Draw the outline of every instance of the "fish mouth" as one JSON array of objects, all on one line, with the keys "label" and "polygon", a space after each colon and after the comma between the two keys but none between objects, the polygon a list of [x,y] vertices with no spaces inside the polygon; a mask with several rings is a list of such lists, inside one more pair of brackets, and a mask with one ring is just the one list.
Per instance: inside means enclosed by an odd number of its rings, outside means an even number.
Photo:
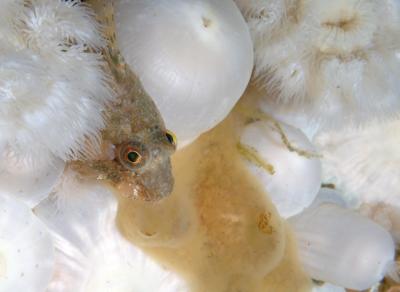
[{"label": "fish mouth", "polygon": [[172,193],[174,185],[174,178],[171,169],[171,164],[169,159],[163,163],[144,173],[143,173],[137,177],[137,183],[140,187],[140,191],[137,193],[137,197],[145,201],[158,201],[168,196]]}]

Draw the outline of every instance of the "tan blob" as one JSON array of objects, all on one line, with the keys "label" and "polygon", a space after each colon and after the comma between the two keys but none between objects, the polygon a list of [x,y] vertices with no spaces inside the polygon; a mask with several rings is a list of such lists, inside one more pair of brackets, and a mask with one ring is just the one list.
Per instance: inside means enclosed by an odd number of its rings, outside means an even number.
[{"label": "tan blob", "polygon": [[[156,203],[147,203],[120,198],[120,204],[118,216],[118,224],[123,234],[132,242],[137,244],[165,266],[180,273],[189,281],[194,292],[220,292],[241,291],[246,292],[289,291],[279,287],[297,287],[299,291],[307,291],[310,283],[308,279],[300,269],[294,252],[295,248],[292,241],[287,245],[287,229],[264,192],[250,174],[246,172],[236,146],[236,127],[241,126],[242,122],[238,115],[233,114],[216,128],[200,137],[195,143],[181,150],[172,157],[173,172],[175,179],[175,188],[171,196]],[[288,274],[294,277],[286,284],[278,284],[278,280],[284,280]],[[274,290],[265,290],[265,287],[274,287]]]}]

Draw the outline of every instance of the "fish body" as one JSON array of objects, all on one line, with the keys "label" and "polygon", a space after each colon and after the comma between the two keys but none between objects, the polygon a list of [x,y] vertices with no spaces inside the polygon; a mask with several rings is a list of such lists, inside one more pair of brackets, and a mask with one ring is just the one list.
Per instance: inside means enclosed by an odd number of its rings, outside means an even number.
[{"label": "fish body", "polygon": [[149,95],[144,90],[139,80],[126,63],[116,45],[113,1],[101,0],[85,1],[93,10],[102,28],[106,44],[101,53],[104,58],[106,66],[105,70],[111,76],[113,89],[116,94],[116,98],[109,106],[106,113],[107,125],[101,134],[101,154],[92,158],[75,161],[70,165],[84,176],[93,176],[97,179],[106,181],[129,197],[153,201],[158,200],[168,195],[172,190],[174,181],[171,171],[170,155],[175,151],[175,140],[173,134],[166,130],[163,120],[155,104]]}]

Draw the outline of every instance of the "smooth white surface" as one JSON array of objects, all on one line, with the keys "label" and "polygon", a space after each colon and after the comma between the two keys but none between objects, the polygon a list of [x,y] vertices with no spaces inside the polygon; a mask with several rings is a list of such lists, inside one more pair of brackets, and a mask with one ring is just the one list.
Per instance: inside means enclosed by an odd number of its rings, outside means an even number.
[{"label": "smooth white surface", "polygon": [[322,187],[319,191],[316,198],[315,199],[309,207],[310,208],[314,208],[319,206],[323,204],[329,203],[337,205],[341,207],[346,208],[346,201],[342,198],[342,194],[338,191],[337,190],[325,187]]},{"label": "smooth white surface", "polygon": [[117,201],[109,190],[99,184],[80,181],[73,172],[69,170],[64,176],[64,180],[59,186],[55,193],[35,208],[35,212],[51,230],[56,245],[56,271],[47,292],[179,292],[188,291],[185,283],[181,277],[163,268],[138,248],[134,246],[122,237],[117,229],[115,220],[117,212]]},{"label": "smooth white surface", "polygon": [[338,286],[333,285],[328,283],[326,283],[321,286],[317,286],[313,287],[312,292],[346,292],[345,288]]},{"label": "smooth white surface", "polygon": [[45,226],[37,219],[29,208],[24,204],[15,199],[6,197],[0,195],[0,292],[20,292],[24,291],[39,292],[45,291],[53,273],[54,265],[54,246],[50,235]]},{"label": "smooth white surface", "polygon": [[178,136],[178,146],[188,144],[201,134],[214,126],[226,116],[243,93],[249,81],[253,65],[253,49],[249,31],[240,12],[232,0],[142,0],[126,1],[120,0],[116,6],[117,39],[120,48],[127,62],[142,81],[144,88],[155,101],[169,129]]},{"label": "smooth white surface", "polygon": [[299,258],[303,265],[306,272],[314,279],[326,281],[346,288],[358,290],[365,290],[381,280],[393,267],[395,251],[395,246],[392,238],[388,232],[372,221],[356,213],[333,204],[327,203],[311,208],[289,220],[297,241]]},{"label": "smooth white surface", "polygon": [[[250,161],[246,160],[246,164],[251,172],[259,179],[264,186],[270,198],[278,210],[279,214],[285,218],[292,216],[300,212],[311,204],[320,189],[321,181],[321,166],[318,158],[309,158],[290,151],[283,142],[280,135],[274,125],[269,121],[260,121],[247,125],[241,134],[240,141],[242,145],[253,148],[263,161],[273,166],[276,173],[272,174]],[[315,154],[315,149],[313,146],[302,132],[288,125],[280,124],[292,146]]]},{"label": "smooth white surface", "polygon": [[60,159],[55,158],[49,161],[44,161],[30,162],[17,159],[11,155],[9,155],[5,152],[0,152],[0,194],[5,195],[19,199],[24,202],[27,206],[31,208],[35,206],[43,199],[48,196],[52,189],[60,178],[64,170],[65,162]]}]

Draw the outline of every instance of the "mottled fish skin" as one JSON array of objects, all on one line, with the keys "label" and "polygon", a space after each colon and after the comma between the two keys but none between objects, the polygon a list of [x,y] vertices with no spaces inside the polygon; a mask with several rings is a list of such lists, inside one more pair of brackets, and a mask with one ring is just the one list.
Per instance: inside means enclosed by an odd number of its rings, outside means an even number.
[{"label": "mottled fish skin", "polygon": [[125,62],[116,45],[115,36],[114,9],[112,0],[92,0],[84,2],[94,10],[97,19],[102,27],[107,44],[106,48],[101,51],[107,65],[105,69],[113,79],[112,86],[117,95],[116,99],[108,108],[105,114],[107,118],[107,126],[102,132],[102,154],[93,159],[89,159],[71,162],[71,167],[86,177],[92,177],[109,183],[125,196],[151,201],[156,201],[170,194],[173,188],[174,180],[171,171],[170,155],[175,151],[175,142],[171,140],[172,136],[166,130],[161,116],[156,106],[149,95],[145,92],[139,80]]}]

